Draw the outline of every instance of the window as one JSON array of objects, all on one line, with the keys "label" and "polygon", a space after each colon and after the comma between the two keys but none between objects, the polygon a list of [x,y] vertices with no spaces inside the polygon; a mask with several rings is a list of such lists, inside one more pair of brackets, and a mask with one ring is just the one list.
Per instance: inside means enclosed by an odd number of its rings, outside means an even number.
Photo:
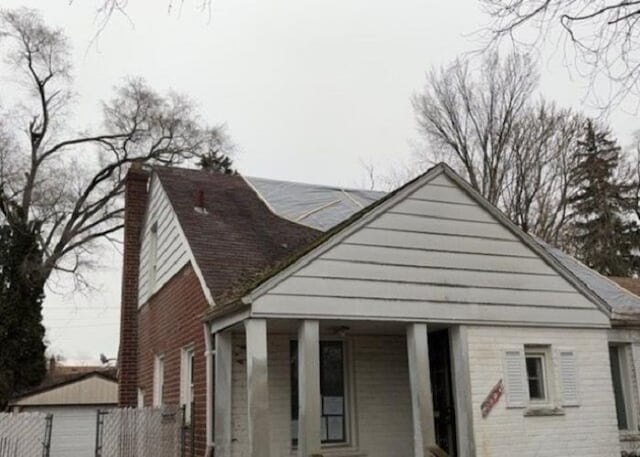
[{"label": "window", "polygon": [[185,418],[185,422],[189,424],[191,423],[194,395],[194,386],[193,382],[194,378],[194,351],[193,347],[182,348],[181,359],[181,373],[180,396],[180,403],[184,408]]},{"label": "window", "polygon": [[631,375],[630,344],[619,344],[617,345],[610,345],[609,349],[611,370],[615,401],[618,424],[619,430],[632,430],[635,428],[633,424],[633,403],[631,395]]},{"label": "window", "polygon": [[543,401],[547,400],[547,395],[545,369],[545,353],[526,352],[525,356],[526,368],[529,392],[529,399],[532,401]]},{"label": "window", "polygon": [[504,377],[506,393],[507,407],[512,408],[527,408],[526,414],[538,416],[562,414],[562,407],[575,407],[580,406],[580,381],[578,375],[578,366],[576,353],[573,349],[564,347],[552,351],[552,347],[547,345],[526,345],[519,348],[515,348],[505,351],[504,366]]},{"label": "window", "polygon": [[153,293],[155,287],[157,274],[157,253],[158,235],[158,231],[157,222],[154,222],[150,228],[149,237],[150,237],[149,242],[148,265],[149,282],[150,292]]},{"label": "window", "polygon": [[144,406],[144,393],[142,389],[138,387],[137,392],[137,407],[138,409],[142,409]]},{"label": "window", "polygon": [[153,390],[153,407],[159,407],[163,406],[164,375],[164,355],[156,355],[154,359],[154,367]]},{"label": "window", "polygon": [[[346,412],[347,406],[345,395],[346,391],[345,368],[345,358],[344,341],[320,341],[320,382],[321,404],[321,442],[326,444],[335,443],[345,443],[347,439],[347,416]],[[297,341],[291,341],[290,347],[291,365],[291,415],[292,419],[291,428],[293,444],[297,444],[298,422],[298,384]]]}]

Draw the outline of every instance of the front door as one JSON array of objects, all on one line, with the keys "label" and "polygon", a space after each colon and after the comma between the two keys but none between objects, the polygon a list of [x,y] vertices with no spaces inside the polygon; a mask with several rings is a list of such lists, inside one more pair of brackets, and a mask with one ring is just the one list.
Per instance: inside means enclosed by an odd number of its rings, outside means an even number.
[{"label": "front door", "polygon": [[432,393],[434,410],[436,443],[452,457],[456,456],[456,449],[455,420],[449,344],[449,333],[447,329],[429,333],[428,338]]}]

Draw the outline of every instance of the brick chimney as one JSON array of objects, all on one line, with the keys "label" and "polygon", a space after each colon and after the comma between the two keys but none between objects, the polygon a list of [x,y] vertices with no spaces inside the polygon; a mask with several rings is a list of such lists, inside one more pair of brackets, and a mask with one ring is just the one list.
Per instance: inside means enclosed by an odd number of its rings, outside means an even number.
[{"label": "brick chimney", "polygon": [[148,193],[147,185],[149,176],[139,163],[134,162],[129,169],[125,182],[125,209],[121,309],[120,342],[118,360],[119,398],[119,406],[135,407],[137,403],[137,373],[138,351],[137,343],[138,331],[137,320],[138,306],[138,280],[141,234]]}]

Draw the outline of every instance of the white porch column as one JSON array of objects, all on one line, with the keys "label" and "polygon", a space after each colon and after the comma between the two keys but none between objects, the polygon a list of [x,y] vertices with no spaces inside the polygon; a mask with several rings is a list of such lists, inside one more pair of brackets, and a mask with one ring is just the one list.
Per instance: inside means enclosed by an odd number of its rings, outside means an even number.
[{"label": "white porch column", "polygon": [[271,444],[270,435],[269,399],[268,383],[267,330],[266,319],[249,319],[245,321],[246,345],[247,385],[248,425],[249,457],[269,457]]},{"label": "white porch column", "polygon": [[427,329],[427,325],[423,323],[410,323],[407,328],[407,338],[409,370],[412,404],[414,440],[414,457],[426,457],[425,449],[429,446],[435,445],[435,431],[433,405],[431,389]]},{"label": "white porch column", "polygon": [[453,373],[454,397],[456,423],[457,427],[457,448],[459,457],[475,457],[475,448],[473,432],[473,424],[472,405],[467,332],[467,328],[463,326],[457,326],[451,328],[449,332]]},{"label": "white porch column", "polygon": [[232,388],[232,335],[231,331],[227,330],[215,333],[215,360],[214,364],[215,376],[215,396],[214,431],[215,457],[231,457],[231,417],[232,412],[231,408]]},{"label": "white porch column", "polygon": [[321,416],[319,342],[319,322],[314,320],[305,320],[300,323],[298,331],[298,402],[299,406],[298,419],[298,457],[308,457],[314,454],[320,454],[321,446],[321,426],[320,422]]}]

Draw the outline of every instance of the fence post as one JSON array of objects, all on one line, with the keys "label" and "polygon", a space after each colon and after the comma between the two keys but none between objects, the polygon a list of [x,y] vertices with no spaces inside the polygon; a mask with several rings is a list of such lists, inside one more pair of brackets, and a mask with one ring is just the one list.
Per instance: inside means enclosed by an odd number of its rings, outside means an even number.
[{"label": "fence post", "polygon": [[50,451],[52,435],[52,431],[53,415],[48,413],[45,419],[45,426],[43,446],[43,451],[42,453],[43,457],[50,457]]},{"label": "fence post", "polygon": [[95,453],[95,457],[102,457],[103,438],[104,417],[109,411],[98,410],[96,416],[96,424]]}]

